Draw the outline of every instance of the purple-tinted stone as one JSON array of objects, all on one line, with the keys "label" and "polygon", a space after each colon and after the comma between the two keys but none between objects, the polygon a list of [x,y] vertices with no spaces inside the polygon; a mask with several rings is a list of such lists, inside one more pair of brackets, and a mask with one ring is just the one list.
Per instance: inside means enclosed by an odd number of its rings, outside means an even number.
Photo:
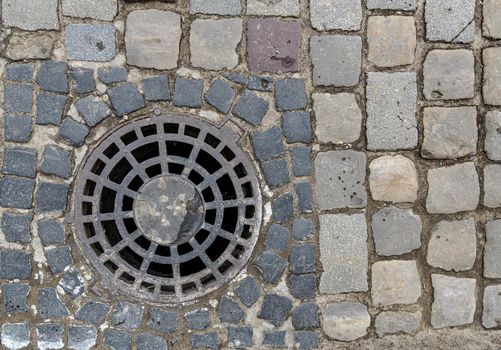
[{"label": "purple-tinted stone", "polygon": [[294,21],[285,21],[275,18],[251,18],[248,23],[248,56],[249,68],[251,72],[269,72],[274,73],[295,72],[299,71],[301,32],[301,23]]}]

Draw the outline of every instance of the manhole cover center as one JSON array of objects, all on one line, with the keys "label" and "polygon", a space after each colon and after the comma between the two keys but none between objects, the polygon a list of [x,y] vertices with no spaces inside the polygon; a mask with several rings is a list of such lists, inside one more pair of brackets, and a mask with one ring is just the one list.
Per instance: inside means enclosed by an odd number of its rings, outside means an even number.
[{"label": "manhole cover center", "polygon": [[140,191],[134,206],[134,213],[138,226],[145,235],[153,241],[160,244],[168,244],[187,239],[200,226],[204,210],[202,201],[200,195],[193,185],[179,177],[169,176],[161,176],[147,183]]}]

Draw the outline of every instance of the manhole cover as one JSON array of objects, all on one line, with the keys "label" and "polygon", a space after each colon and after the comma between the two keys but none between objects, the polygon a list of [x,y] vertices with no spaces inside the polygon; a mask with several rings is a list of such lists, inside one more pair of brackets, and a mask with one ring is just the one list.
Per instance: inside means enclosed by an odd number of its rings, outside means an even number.
[{"label": "manhole cover", "polygon": [[110,133],[88,156],[83,165],[76,188],[75,219],[78,239],[86,256],[102,276],[103,285],[130,296],[157,302],[177,302],[191,300],[213,291],[235,276],[248,260],[258,237],[261,219],[261,197],[258,183],[252,164],[236,143],[235,139],[215,127],[188,117],[177,115],[163,115],[132,122]]}]

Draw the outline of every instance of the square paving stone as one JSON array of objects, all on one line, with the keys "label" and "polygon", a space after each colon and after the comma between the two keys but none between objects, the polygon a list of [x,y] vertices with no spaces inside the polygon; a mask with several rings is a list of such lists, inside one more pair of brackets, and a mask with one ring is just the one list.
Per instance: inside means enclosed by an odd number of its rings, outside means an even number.
[{"label": "square paving stone", "polygon": [[391,67],[409,65],[414,62],[416,45],[416,30],[414,22],[414,17],[408,16],[370,16],[368,20],[367,37],[369,47],[368,56],[368,60],[379,67]]},{"label": "square paving stone", "polygon": [[423,115],[424,131],[424,139],[421,151],[421,155],[425,158],[440,159],[450,159],[459,158],[476,154],[477,152],[478,133],[477,128],[477,111],[475,107],[459,107],[449,108],[432,107],[424,109]]},{"label": "square paving stone", "polygon": [[272,204],[272,208],[273,216],[278,223],[283,223],[289,220],[293,215],[293,211],[294,207],[293,202],[293,197],[292,193],[288,192],[281,196],[276,199]]},{"label": "square paving stone", "polygon": [[146,78],[143,80],[144,96],[147,101],[166,101],[171,99],[170,92],[169,84],[169,80],[168,76],[158,76]]},{"label": "square paving stone", "polygon": [[[416,73],[411,73],[400,72],[398,73],[368,73],[367,90],[367,136],[368,148],[371,150],[388,150],[411,149],[417,146],[418,140],[418,134],[416,117],[417,107],[417,90]],[[398,91],[398,93],[387,93],[390,91]]]},{"label": "square paving stone", "polygon": [[174,105],[180,107],[200,108],[202,106],[203,80],[199,79],[190,79],[179,77],[177,77],[175,82],[174,101]]},{"label": "square paving stone", "polygon": [[234,291],[239,298],[242,303],[248,307],[250,307],[255,304],[261,295],[261,291],[259,286],[255,279],[251,276],[247,276],[241,281],[239,285]]},{"label": "square paving stone", "polygon": [[262,319],[267,321],[275,326],[279,327],[283,325],[285,321],[289,318],[293,305],[292,301],[287,297],[276,294],[269,294],[264,296],[264,298],[258,318]]},{"label": "square paving stone", "polygon": [[190,0],[190,13],[193,14],[199,13],[206,14],[227,15],[231,16],[235,16],[240,15],[241,11],[241,7],[240,0],[220,0],[216,2],[212,0]]},{"label": "square paving stone", "polygon": [[33,192],[35,185],[35,181],[31,179],[26,179],[8,176],[3,176],[5,177],[0,178],[0,206],[10,208],[28,209],[32,207]]},{"label": "square paving stone", "polygon": [[266,183],[272,188],[276,188],[286,184],[290,182],[290,178],[287,161],[284,159],[276,159],[274,160],[266,161],[261,164],[265,179]]},{"label": "square paving stone", "polygon": [[[92,127],[96,125],[110,115],[111,115],[111,111],[106,103],[99,98],[91,95],[80,99],[75,102],[76,109],[82,117],[89,126]],[[116,103],[124,101],[125,97],[120,95],[120,91],[112,92],[111,90],[107,90],[109,94],[113,94],[118,101]]]},{"label": "square paving stone", "polygon": [[36,170],[36,161],[37,155],[36,150],[31,148],[17,147],[9,147],[4,149],[2,173],[4,174],[21,176],[24,177],[35,178]]},{"label": "square paving stone", "polygon": [[181,35],[181,16],[176,13],[152,9],[131,11],[128,16],[126,23],[125,46],[128,64],[144,68],[152,68],[161,70],[177,68]]},{"label": "square paving stone", "polygon": [[123,116],[130,113],[134,112],[144,107],[145,103],[143,97],[137,87],[131,83],[127,82],[107,90],[107,93],[110,98],[112,105],[116,112],[119,117]]},{"label": "square paving stone", "polygon": [[320,348],[320,337],[317,333],[309,331],[297,331],[293,332],[294,343],[297,344],[298,349],[316,349]]},{"label": "square paving stone", "polygon": [[360,29],[362,20],[362,6],[360,0],[310,0],[310,9],[311,21],[313,28],[321,31],[334,30],[343,30],[354,31]]},{"label": "square paving stone", "polygon": [[317,282],[317,278],[315,274],[304,274],[298,275],[292,274],[290,277],[290,288],[292,296],[296,298],[304,300],[311,299],[315,298],[316,294]]},{"label": "square paving stone", "polygon": [[186,313],[184,317],[188,328],[194,330],[202,330],[208,328],[211,324],[211,315],[209,309],[203,308],[205,309],[200,309],[190,312]]},{"label": "square paving stone", "polygon": [[58,296],[55,288],[42,288],[38,290],[38,305],[41,319],[51,319],[65,317],[69,315],[69,312],[67,308]]},{"label": "square paving stone", "polygon": [[483,204],[487,207],[492,208],[496,208],[501,207],[501,187],[498,182],[501,177],[501,165],[495,164],[491,164],[484,167],[484,195]]},{"label": "square paving stone", "polygon": [[60,246],[62,247],[57,247],[45,250],[45,254],[47,261],[49,267],[53,274],[58,274],[62,272],[69,266],[73,264],[73,260],[69,246]]},{"label": "square paving stone", "polygon": [[11,280],[18,279],[25,280],[31,278],[31,267],[30,254],[27,252],[19,250],[7,249],[2,249],[0,252],[0,278],[5,279]]},{"label": "square paving stone", "polygon": [[423,91],[427,100],[452,100],[473,98],[475,95],[475,74],[474,70],[475,62],[473,51],[461,49],[455,50],[431,50],[428,54],[423,65],[424,85]]},{"label": "square paving stone", "polygon": [[86,350],[90,350],[96,344],[97,334],[97,329],[92,326],[70,326],[68,330],[68,347],[72,349]]},{"label": "square paving stone", "polygon": [[67,184],[63,184],[46,182],[39,183],[36,198],[36,211],[40,212],[63,211],[66,207],[67,199],[67,195],[69,190],[69,186]]},{"label": "square paving stone", "polygon": [[72,267],[66,272],[60,280],[58,284],[58,288],[60,287],[69,298],[75,299],[81,295],[84,291],[85,285],[84,287],[85,280],[80,273],[76,267]]},{"label": "square paving stone", "polygon": [[67,97],[61,95],[41,92],[37,97],[37,104],[36,123],[42,125],[52,124],[55,125],[60,125],[61,119],[67,99]]},{"label": "square paving stone", "polygon": [[279,16],[290,16],[299,17],[300,11],[299,0],[283,0],[272,2],[265,2],[258,0],[247,0],[247,9],[246,13],[249,15]]},{"label": "square paving stone", "polygon": [[203,334],[195,334],[191,335],[190,341],[192,348],[196,349],[200,348],[207,349],[219,349],[220,347],[220,343],[219,338],[217,332],[209,332],[211,333]]},{"label": "square paving stone", "polygon": [[411,11],[416,9],[417,5],[417,0],[367,0],[367,5],[368,9],[381,9],[398,10],[402,10]]},{"label": "square paving stone", "polygon": [[294,329],[299,330],[304,330],[309,329],[316,328],[320,326],[319,313],[319,309],[317,303],[304,303],[296,307],[292,312],[292,322]]},{"label": "square paving stone", "polygon": [[1,227],[7,242],[26,243],[31,241],[30,225],[33,219],[33,214],[14,214],[6,212],[2,214]]},{"label": "square paving stone", "polygon": [[350,208],[362,208],[366,206],[367,200],[367,193],[364,186],[366,170],[366,157],[365,153],[348,150],[349,151],[333,151],[318,153],[315,164],[317,203],[321,209]]},{"label": "square paving stone", "polygon": [[248,63],[251,72],[259,73],[263,72],[278,73],[295,72],[299,71],[301,38],[301,23],[294,21],[286,21],[276,18],[252,18],[248,20],[247,39]]},{"label": "square paving stone", "polygon": [[112,329],[104,329],[104,344],[111,348],[113,350],[132,350],[132,338],[130,333],[124,331],[120,331]]},{"label": "square paving stone", "polygon": [[308,240],[308,239],[312,238],[315,232],[315,226],[314,222],[310,219],[300,219],[300,218],[294,220],[292,226],[292,236],[295,240],[304,241]]},{"label": "square paving stone", "polygon": [[483,35],[490,38],[497,39],[501,39],[501,24],[498,19],[501,14],[501,3],[497,0],[484,0],[483,5],[483,21],[482,25],[483,31]]},{"label": "square paving stone", "polygon": [[115,37],[116,28],[110,24],[68,24],[66,27],[66,50],[68,60],[93,61],[103,62],[112,60],[116,56]]},{"label": "square paving stone", "polygon": [[494,160],[501,160],[501,111],[490,111],[485,114],[485,151],[489,159]]},{"label": "square paving stone", "polygon": [[136,329],[140,326],[142,321],[144,312],[144,308],[140,305],[131,303],[124,301],[118,301],[112,314],[112,325],[119,328],[131,330]]},{"label": "square paving stone", "polygon": [[59,136],[69,142],[73,146],[78,147],[84,144],[85,139],[89,133],[89,129],[86,125],[79,123],[72,118],[67,116],[62,122],[59,129]]},{"label": "square paving stone", "polygon": [[255,126],[259,125],[269,109],[269,102],[259,97],[255,94],[248,90],[244,90],[238,101],[234,106],[232,110],[233,114],[242,119]]},{"label": "square paving stone", "polygon": [[223,18],[221,19],[196,19],[191,23],[190,38],[190,44],[191,62],[193,66],[211,70],[231,69],[237,67],[239,60],[239,56],[236,51],[237,47],[241,40],[243,28],[241,18]]},{"label": "square paving stone", "polygon": [[15,63],[11,63],[6,66],[5,73],[5,79],[10,80],[22,82],[31,82],[33,78],[34,69],[34,65],[30,63],[23,64]]},{"label": "square paving stone", "polygon": [[173,312],[166,311],[159,309],[155,308],[151,310],[151,314],[150,319],[147,325],[154,330],[167,334],[177,331],[178,327],[178,317],[177,313]]},{"label": "square paving stone", "polygon": [[326,35],[324,36],[312,36],[310,40],[310,55],[313,66],[313,84],[316,86],[324,86],[347,87],[355,86],[359,83],[361,72],[362,42],[360,36],[344,35]]},{"label": "square paving stone", "polygon": [[311,117],[309,112],[289,112],[283,116],[283,125],[284,133],[287,143],[296,143],[300,142],[309,144],[312,140],[311,131]]},{"label": "square paving stone", "polygon": [[428,172],[428,182],[429,188],[426,203],[427,212],[434,214],[438,213],[449,214],[465,211],[475,210],[478,206],[480,193],[480,188],[478,176],[474,163],[468,162],[446,167],[431,169]]},{"label": "square paving stone", "polygon": [[311,184],[310,182],[302,182],[294,185],[295,190],[298,200],[298,205],[300,213],[309,213],[313,211],[313,196]]},{"label": "square paving stone", "polygon": [[31,287],[27,284],[5,284],[1,286],[3,297],[3,301],[5,312],[11,314],[25,313],[31,311],[27,304],[27,297]]},{"label": "square paving stone", "polygon": [[1,342],[4,347],[11,349],[21,349],[27,347],[30,343],[30,333],[29,322],[23,323],[6,323],[2,325],[1,334]]},{"label": "square paving stone", "polygon": [[67,75],[68,65],[63,62],[51,61],[47,61],[42,64],[37,75],[37,82],[43,90],[52,92],[65,94],[69,92]]},{"label": "square paving stone", "polygon": [[483,275],[487,278],[501,278],[501,262],[499,258],[501,251],[501,220],[495,220],[487,223],[485,227],[486,233],[486,242],[484,250],[484,270]]},{"label": "square paving stone", "polygon": [[99,326],[109,312],[111,308],[107,304],[98,302],[91,300],[89,300],[76,312],[75,317],[77,320]]},{"label": "square paving stone", "polygon": [[113,66],[111,67],[98,67],[98,77],[101,82],[108,85],[127,81],[128,75],[127,69],[124,67]]},{"label": "square paving stone", "polygon": [[264,337],[262,343],[263,346],[265,346],[273,348],[286,348],[285,338],[286,334],[286,331],[265,331],[264,333]]},{"label": "square paving stone", "polygon": [[469,324],[473,322],[476,308],[475,290],[476,288],[476,280],[472,278],[457,278],[436,274],[432,274],[432,282],[434,294],[431,317],[431,323],[434,328],[442,328]]},{"label": "square paving stone", "polygon": [[147,333],[140,333],[137,338],[137,350],[148,350],[152,349],[159,350],[167,350],[168,348],[167,342],[164,338]]},{"label": "square paving stone", "polygon": [[230,109],[233,100],[236,94],[232,87],[229,84],[222,80],[215,80],[212,84],[205,96],[205,100],[211,105],[215,108],[222,113],[226,114]]},{"label": "square paving stone", "polygon": [[483,299],[483,307],[482,324],[486,329],[495,328],[499,326],[501,318],[501,285],[491,285],[485,287]]},{"label": "square paving stone", "polygon": [[277,109],[282,111],[286,111],[302,109],[306,108],[307,100],[304,80],[300,79],[289,79],[277,80],[275,83],[275,96]]},{"label": "square paving stone", "polygon": [[336,303],[328,304],[322,310],[323,320],[322,327],[327,336],[332,339],[348,342],[363,337],[367,334],[367,328],[370,326],[371,318],[367,310],[367,306],[357,302],[340,302]]},{"label": "square paving stone", "polygon": [[311,154],[311,147],[303,146],[296,146],[291,148],[290,147],[290,151],[292,159],[292,171],[294,176],[298,177],[307,176],[311,175],[312,171]]},{"label": "square paving stone", "polygon": [[38,348],[43,350],[48,349],[61,349],[64,345],[63,337],[65,328],[64,326],[58,323],[45,323],[43,324],[38,324],[36,327],[37,340]]},{"label": "square paving stone", "polygon": [[285,152],[285,148],[282,139],[282,131],[280,127],[275,126],[267,130],[261,131],[256,131],[251,133],[251,141],[254,152],[254,154],[258,160],[269,160],[273,158],[280,157],[284,156]]},{"label": "square paving stone", "polygon": [[41,29],[50,30],[55,30],[59,29],[58,7],[58,0],[2,0],[2,13],[3,25],[10,27],[16,27],[25,30],[33,31]]},{"label": "square paving stone", "polygon": [[501,106],[501,48],[488,48],[483,51],[484,74],[483,85],[483,97],[486,104],[492,105]]},{"label": "square paving stone", "polygon": [[426,38],[430,41],[441,41],[449,43],[468,43],[473,42],[475,35],[475,0],[427,0],[425,6]]},{"label": "square paving stone", "polygon": [[100,20],[111,21],[115,16],[117,12],[117,0],[62,0],[62,11],[64,16],[74,17],[81,18],[91,18]]},{"label": "square paving stone", "polygon": [[404,333],[411,334],[415,334],[419,329],[422,318],[422,313],[418,311],[413,313],[409,312],[399,312],[385,311],[377,315],[375,322],[376,333],[381,337],[388,334]]},{"label": "square paving stone", "polygon": [[368,269],[367,232],[366,220],[364,214],[353,214],[351,215],[341,214],[327,215],[320,215],[320,261],[322,262],[324,270],[321,275],[320,284],[320,292],[326,294],[334,294],[354,292],[363,292],[368,291],[367,273]]},{"label": "square paving stone", "polygon": [[32,119],[31,115],[27,114],[21,114],[17,115],[11,114],[6,114],[4,121],[4,135],[5,141],[14,142],[25,143],[29,141],[31,137],[32,131]]},{"label": "square paving stone", "polygon": [[313,108],[316,119],[316,135],[320,143],[351,143],[356,141],[360,138],[362,121],[362,113],[355,94],[347,93],[332,94],[326,93],[312,93],[313,103]]},{"label": "square paving stone", "polygon": [[256,267],[261,274],[262,279],[266,282],[272,284],[277,284],[281,278],[287,266],[287,262],[280,256],[270,250],[265,250],[257,260],[255,264]]},{"label": "square paving stone", "polygon": [[71,71],[71,75],[73,82],[73,89],[75,93],[80,94],[90,93],[96,89],[96,83],[94,77],[94,71],[91,69],[82,68],[78,68]]},{"label": "square paving stone", "polygon": [[291,272],[297,274],[312,273],[316,272],[316,246],[312,244],[305,244],[303,245],[293,245],[290,252]]},{"label": "square paving stone", "polygon": [[267,229],[266,239],[264,244],[266,248],[272,249],[278,252],[284,252],[287,248],[289,237],[289,230],[285,227],[281,226],[277,224],[273,224]]},{"label": "square paving stone", "polygon": [[219,306],[218,318],[220,322],[232,323],[236,324],[240,323],[243,319],[245,314],[243,310],[238,303],[227,297],[225,295],[220,299]]},{"label": "square paving stone", "polygon": [[67,179],[71,176],[72,163],[71,162],[71,153],[63,148],[53,145],[46,146],[42,155],[42,161],[40,169],[41,172],[48,175],[53,175],[61,177]]},{"label": "square paving stone", "polygon": [[32,113],[33,84],[6,83],[4,86],[4,107],[6,112],[23,113]]}]

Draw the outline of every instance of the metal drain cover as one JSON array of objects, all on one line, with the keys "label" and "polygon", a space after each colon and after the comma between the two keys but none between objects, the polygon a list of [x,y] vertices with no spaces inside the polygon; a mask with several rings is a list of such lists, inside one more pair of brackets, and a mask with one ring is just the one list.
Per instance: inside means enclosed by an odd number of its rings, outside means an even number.
[{"label": "metal drain cover", "polygon": [[261,194],[252,163],[236,143],[235,138],[208,124],[186,116],[166,114],[132,122],[109,133],[87,157],[80,172],[75,194],[75,221],[78,240],[85,255],[101,275],[104,286],[132,297],[155,302],[181,302],[200,297],[218,288],[236,275],[249,259],[258,236],[261,222]]}]

